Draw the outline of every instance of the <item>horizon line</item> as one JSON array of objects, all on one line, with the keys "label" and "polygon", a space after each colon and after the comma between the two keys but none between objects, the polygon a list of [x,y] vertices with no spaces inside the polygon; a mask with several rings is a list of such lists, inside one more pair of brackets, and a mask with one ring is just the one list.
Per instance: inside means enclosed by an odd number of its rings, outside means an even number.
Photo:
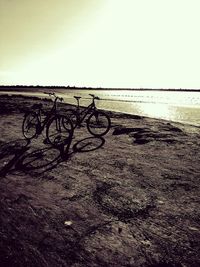
[{"label": "horizon line", "polygon": [[52,88],[57,89],[55,88],[62,89],[70,89],[79,90],[83,89],[90,90],[128,90],[139,91],[137,90],[144,91],[152,90],[155,91],[194,91],[200,91],[200,88],[196,89],[192,88],[130,88],[124,87],[119,88],[111,87],[87,87],[69,86],[65,86],[49,85],[51,86],[45,85],[0,85],[0,90],[4,88],[9,88],[9,89],[13,88],[13,89],[21,87],[22,88],[43,88],[41,89],[48,88]]}]

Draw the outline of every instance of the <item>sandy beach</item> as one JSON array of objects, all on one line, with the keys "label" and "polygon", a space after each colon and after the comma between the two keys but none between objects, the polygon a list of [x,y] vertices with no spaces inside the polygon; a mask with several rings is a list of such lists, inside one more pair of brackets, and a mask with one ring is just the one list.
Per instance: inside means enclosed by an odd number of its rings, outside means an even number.
[{"label": "sandy beach", "polygon": [[[111,118],[112,126],[108,134],[100,138],[95,138],[89,134],[86,127],[75,128],[73,139],[61,150],[52,147],[45,142],[45,132],[29,143],[24,138],[22,132],[22,124],[25,112],[29,110],[34,103],[43,103],[44,109],[48,110],[53,103],[48,100],[41,100],[33,97],[11,96],[0,96],[0,266],[26,267],[41,267],[45,266],[62,267],[101,267],[122,266],[126,267],[149,266],[153,267],[160,266],[166,267],[177,266],[187,267],[200,266],[200,208],[199,188],[200,172],[200,128],[184,124],[149,118],[112,112],[108,112]],[[68,105],[59,104],[60,110],[63,115]]]}]

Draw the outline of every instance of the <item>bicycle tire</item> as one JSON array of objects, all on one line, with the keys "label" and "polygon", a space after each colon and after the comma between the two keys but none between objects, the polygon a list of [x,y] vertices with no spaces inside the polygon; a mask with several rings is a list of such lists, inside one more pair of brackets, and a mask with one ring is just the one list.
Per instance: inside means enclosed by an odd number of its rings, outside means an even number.
[{"label": "bicycle tire", "polygon": [[67,109],[66,111],[65,109],[65,114],[64,116],[70,119],[73,125],[73,129],[74,127],[75,129],[78,124],[78,116],[76,111],[72,109]]},{"label": "bicycle tire", "polygon": [[62,115],[55,115],[57,116],[53,116],[49,121],[46,127],[46,136],[48,143],[49,143],[53,146],[57,147],[63,145],[64,145],[70,141],[72,137],[73,133],[73,126],[69,118],[66,117]]},{"label": "bicycle tire", "polygon": [[107,134],[110,129],[111,125],[111,121],[109,116],[105,113],[100,111],[96,111],[90,115],[87,121],[87,128],[90,134],[97,137],[99,136],[103,136],[103,135]]},{"label": "bicycle tire", "polygon": [[37,132],[39,124],[39,120],[38,115],[34,112],[30,112],[25,115],[22,126],[22,132],[25,138],[29,140],[34,138],[37,134]]}]

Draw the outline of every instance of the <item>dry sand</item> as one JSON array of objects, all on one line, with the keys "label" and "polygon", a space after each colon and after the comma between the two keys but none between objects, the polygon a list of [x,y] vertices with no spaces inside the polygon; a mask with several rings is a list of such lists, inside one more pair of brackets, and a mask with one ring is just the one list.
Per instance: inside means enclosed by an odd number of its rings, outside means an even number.
[{"label": "dry sand", "polygon": [[[110,112],[112,127],[108,134],[102,138],[95,138],[90,135],[85,127],[75,129],[74,137],[69,145],[65,147],[65,159],[60,150],[56,149],[45,143],[45,133],[28,144],[24,138],[21,131],[24,112],[28,110],[33,103],[43,102],[45,110],[49,108],[52,102],[39,100],[34,98],[0,96],[0,236],[0,266],[24,267],[63,266],[83,267],[112,266],[169,266],[200,266],[200,229],[199,190],[200,168],[200,129],[196,127],[153,119]],[[63,112],[66,107],[63,103],[60,108]]]}]

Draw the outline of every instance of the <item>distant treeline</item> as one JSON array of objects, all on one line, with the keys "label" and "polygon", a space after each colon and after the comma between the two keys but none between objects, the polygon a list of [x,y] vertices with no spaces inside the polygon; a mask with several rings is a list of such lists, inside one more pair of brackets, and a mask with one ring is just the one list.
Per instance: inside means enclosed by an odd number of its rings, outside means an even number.
[{"label": "distant treeline", "polygon": [[0,85],[0,90],[3,91],[10,91],[29,90],[48,90],[46,89],[54,90],[58,89],[67,90],[119,90],[146,91],[175,91],[194,92],[200,92],[200,89],[188,89],[190,88],[185,89],[181,88],[177,89],[169,88],[162,88],[158,89],[152,88],[108,88],[96,87],[98,88],[92,87],[85,87],[67,86],[43,86],[39,85],[35,86],[29,85],[31,86],[23,85]]}]

